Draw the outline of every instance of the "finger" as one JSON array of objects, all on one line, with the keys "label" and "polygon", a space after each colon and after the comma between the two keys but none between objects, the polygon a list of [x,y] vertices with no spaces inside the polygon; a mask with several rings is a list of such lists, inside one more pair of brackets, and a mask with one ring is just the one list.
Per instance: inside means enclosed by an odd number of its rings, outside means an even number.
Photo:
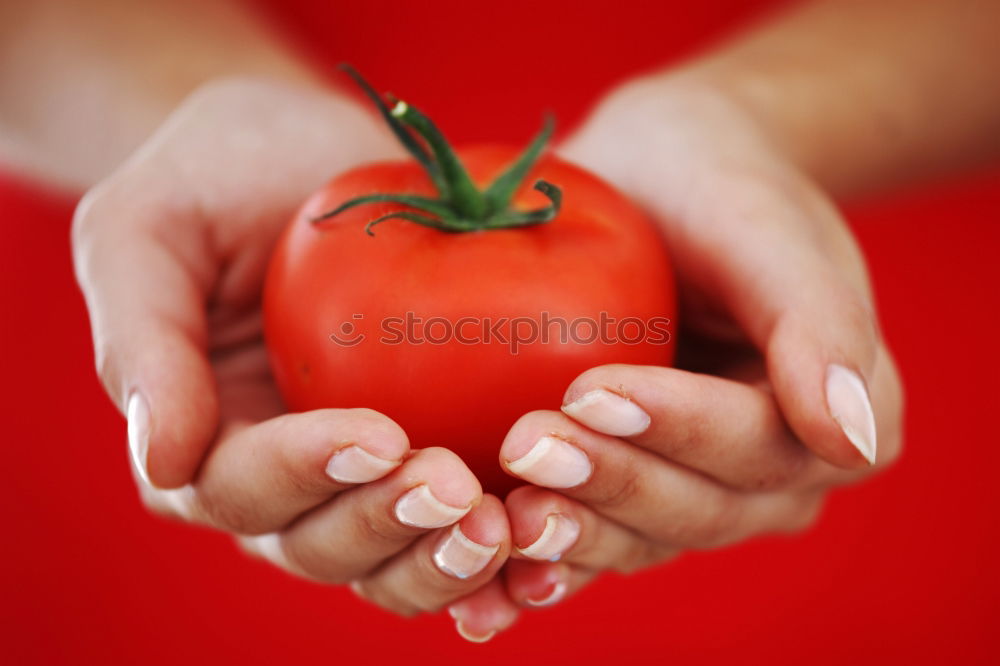
[{"label": "finger", "polygon": [[508,597],[503,583],[499,577],[494,577],[491,581],[471,594],[449,606],[448,611],[455,623],[456,630],[462,638],[471,642],[480,643],[488,641],[501,632],[513,625],[520,613],[520,609]]},{"label": "finger", "polygon": [[[877,437],[870,390],[879,339],[863,258],[846,225],[833,207],[815,188],[793,174],[774,174],[778,186],[763,187],[759,177],[729,176],[724,185],[732,196],[708,214],[713,217],[704,234],[686,237],[695,247],[679,247],[676,254],[695,251],[704,267],[692,269],[702,286],[712,292],[765,356],[768,373],[783,415],[800,440],[817,455],[840,468],[860,469],[877,459]],[[735,230],[733,216],[745,216]]]},{"label": "finger", "polygon": [[820,490],[835,485],[841,485],[858,481],[893,464],[902,455],[903,447],[902,416],[904,399],[902,385],[895,363],[886,347],[880,343],[872,378],[872,395],[876,397],[879,408],[875,414],[877,429],[879,433],[878,457],[874,465],[869,468],[860,470],[844,470],[817,459],[807,466],[806,470],[801,476],[799,485],[803,488]]},{"label": "finger", "polygon": [[400,465],[408,451],[408,441],[402,429],[387,417],[368,409],[326,409],[280,416],[255,425],[238,427],[222,437],[205,462],[194,485],[203,520],[216,527],[240,534],[257,534],[279,530],[303,513],[353,485],[373,481],[384,476]]},{"label": "finger", "polygon": [[[209,270],[194,274],[198,266],[212,265],[205,258],[206,244],[193,223],[174,211],[175,205],[159,207],[153,195],[144,199],[142,207],[117,180],[108,181],[91,191],[78,206],[73,225],[73,246],[76,275],[85,298],[91,322],[98,372],[107,393],[128,419],[129,448],[142,478],[162,488],[178,487],[190,481],[217,428],[218,400],[206,354],[206,325],[203,306],[213,276]],[[150,194],[145,183],[129,182],[130,188]]]},{"label": "finger", "polygon": [[710,548],[737,541],[751,534],[786,529],[804,518],[805,507],[799,498],[789,493],[743,493],[729,489],[701,475],[624,441],[593,432],[561,413],[539,411],[526,414],[510,430],[501,448],[501,464],[511,474],[538,486],[557,489],[564,495],[581,501],[602,515],[632,529],[661,544],[676,547]]},{"label": "finger", "polygon": [[523,607],[540,608],[554,605],[573,595],[597,577],[599,572],[580,567],[572,566],[566,563],[548,563],[519,560],[511,560],[505,569],[505,585],[508,597],[515,603]]},{"label": "finger", "polygon": [[388,476],[345,492],[306,515],[281,534],[282,551],[291,570],[320,581],[342,583],[363,577],[428,531],[455,524],[481,501],[482,493],[479,483],[457,455],[445,449],[430,448],[418,451]]},{"label": "finger", "polygon": [[512,491],[505,500],[515,550],[512,557],[540,562],[561,562],[597,571],[610,569],[623,573],[628,573],[676,555],[677,549],[658,544],[632,530],[602,516],[581,503],[558,493],[534,486],[523,486]]},{"label": "finger", "polygon": [[[843,304],[840,309],[852,313],[845,316],[857,321],[839,325],[836,331],[822,331],[824,317],[821,313],[804,311],[784,313],[777,322],[767,346],[768,371],[778,400],[790,425],[816,454],[834,464],[849,469],[875,465],[877,457],[877,441],[876,420],[868,387],[873,370],[872,361],[876,340],[873,320],[860,301]],[[850,301],[851,295],[840,294],[841,301]]]},{"label": "finger", "polygon": [[500,569],[510,552],[510,532],[503,504],[495,496],[485,495],[480,503],[455,525],[421,537],[406,550],[392,558],[376,570],[353,584],[356,591],[365,598],[393,612],[408,616],[421,612],[436,611],[448,604],[468,595],[488,582]]},{"label": "finger", "polygon": [[762,388],[714,376],[652,366],[606,365],[586,371],[570,384],[561,410],[580,423],[601,433],[617,436],[668,459],[699,471],[727,485],[741,489],[756,490],[786,486],[800,476],[815,457],[802,446],[786,425],[772,394]]}]

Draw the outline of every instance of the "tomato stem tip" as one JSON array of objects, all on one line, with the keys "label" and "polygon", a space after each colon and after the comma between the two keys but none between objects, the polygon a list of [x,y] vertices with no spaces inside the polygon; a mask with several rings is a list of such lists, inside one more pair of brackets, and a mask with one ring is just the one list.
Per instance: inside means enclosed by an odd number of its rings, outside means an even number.
[{"label": "tomato stem tip", "polygon": [[[356,206],[372,203],[397,203],[414,210],[393,212],[371,220],[365,225],[365,232],[373,236],[372,227],[390,219],[402,219],[447,232],[462,232],[530,226],[549,222],[557,216],[562,202],[562,193],[558,186],[543,180],[535,181],[533,188],[551,200],[549,205],[535,210],[521,211],[511,209],[512,198],[543,151],[554,130],[555,122],[552,114],[547,114],[541,130],[517,160],[484,190],[478,189],[447,140],[430,118],[414,106],[389,94],[382,96],[350,65],[344,63],[338,66],[349,75],[373,102],[400,142],[428,174],[438,194],[437,198],[405,194],[376,193],[353,198],[311,220],[316,225]],[[385,101],[393,104],[391,109]]]}]

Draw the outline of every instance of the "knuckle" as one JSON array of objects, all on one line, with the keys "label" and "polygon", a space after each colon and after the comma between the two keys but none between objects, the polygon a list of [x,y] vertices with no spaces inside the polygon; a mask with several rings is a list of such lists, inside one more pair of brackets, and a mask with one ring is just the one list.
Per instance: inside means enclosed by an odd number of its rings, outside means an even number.
[{"label": "knuckle", "polygon": [[[300,540],[285,538],[282,542],[282,556],[287,569],[312,580],[330,584],[344,584],[350,582],[354,575],[344,569],[333,555],[334,550],[326,548],[328,542],[315,543],[311,542],[307,544]],[[354,591],[364,598],[368,598],[358,588]]]},{"label": "knuckle", "polygon": [[789,484],[790,475],[781,470],[762,470],[748,477],[743,477],[736,480],[735,486],[738,490],[753,492],[764,492],[776,490],[784,488]]},{"label": "knuckle", "polygon": [[293,497],[326,497],[330,490],[331,479],[325,474],[325,468],[329,460],[329,441],[323,435],[326,430],[302,428],[300,415],[285,414],[274,418],[271,422],[273,430],[270,435],[275,452],[272,472],[280,483],[280,487]]},{"label": "knuckle", "polygon": [[783,531],[790,534],[800,534],[809,531],[817,522],[822,513],[824,505],[824,499],[821,494],[820,496],[803,499],[797,501],[790,514],[789,518]]},{"label": "knuckle", "polygon": [[71,239],[74,249],[81,248],[86,245],[86,239],[96,220],[101,217],[95,214],[95,208],[99,209],[102,201],[106,196],[107,185],[103,182],[87,191],[75,207],[71,224]]},{"label": "knuckle", "polygon": [[839,287],[840,297],[840,305],[838,316],[843,324],[860,339],[866,341],[869,345],[873,361],[877,346],[878,334],[874,314],[869,303],[859,295],[857,291],[844,281]]},{"label": "knuckle", "polygon": [[621,556],[612,567],[615,571],[625,574],[631,574],[652,564],[662,559],[665,547],[643,538],[633,538],[629,542]]},{"label": "knuckle", "polygon": [[361,510],[355,519],[355,538],[360,543],[394,543],[402,541],[406,538],[399,531],[389,517],[379,514],[378,515],[366,510]]},{"label": "knuckle", "polygon": [[250,536],[260,534],[266,531],[260,528],[261,522],[256,511],[247,509],[247,507],[241,506],[229,499],[215,496],[212,492],[207,493],[203,490],[200,494],[199,508],[204,520],[213,527],[237,534]]},{"label": "knuckle", "polygon": [[409,619],[419,614],[422,610],[397,595],[394,591],[390,590],[384,585],[357,580],[350,582],[350,587],[359,597],[388,611]]},{"label": "knuckle", "polygon": [[485,568],[472,574],[471,577],[461,578],[444,572],[434,561],[431,553],[427,552],[424,556],[420,557],[413,580],[417,583],[411,590],[409,597],[410,602],[415,606],[426,612],[437,612],[441,610],[449,603],[473,590],[477,585],[477,581],[482,581],[484,571],[490,570],[489,565]]},{"label": "knuckle", "polygon": [[387,598],[385,599],[378,599],[375,603],[384,609],[405,618],[413,618],[424,612],[421,608],[413,606],[401,600],[394,598]]},{"label": "knuckle", "polygon": [[703,455],[700,451],[703,447],[707,435],[711,430],[705,416],[677,409],[677,403],[671,399],[664,399],[657,407],[657,436],[655,441],[642,442],[644,446],[654,451],[659,455],[673,461],[695,460]]},{"label": "knuckle", "polygon": [[734,540],[734,529],[738,516],[738,506],[736,502],[719,496],[714,500],[701,503],[697,515],[689,515],[675,521],[668,528],[667,541],[679,545],[704,549],[718,548]]},{"label": "knuckle", "polygon": [[114,214],[114,209],[119,206],[123,198],[119,193],[123,191],[122,178],[117,174],[113,174],[98,183],[86,192],[76,206],[72,217],[70,238],[78,270],[86,265],[86,260],[92,247],[92,240],[106,224],[113,222],[118,216]]},{"label": "knuckle", "polygon": [[[363,511],[354,516],[346,533],[325,530],[317,531],[311,528],[306,532],[285,540],[285,554],[290,563],[313,579],[328,583],[338,584],[347,583],[361,576],[366,576],[382,562],[374,559],[363,561],[349,554],[368,544],[400,544],[406,540],[403,536],[395,532],[386,520],[367,512]],[[351,586],[357,591],[368,590],[375,595],[377,589],[369,583],[357,583]]]},{"label": "knuckle", "polygon": [[731,535],[732,522],[726,518],[727,513],[723,512],[710,516],[692,530],[692,538],[700,547],[708,549],[721,547],[729,543],[734,539]]},{"label": "knuckle", "polygon": [[397,605],[410,610],[413,614],[422,613],[437,613],[444,609],[449,602],[459,595],[447,593],[443,590],[420,589],[410,591]]},{"label": "knuckle", "polygon": [[743,491],[760,492],[774,491],[789,488],[799,481],[805,473],[810,457],[801,451],[796,450],[778,460],[768,460],[759,462],[753,472],[741,474],[740,478],[733,480],[736,488]]},{"label": "knuckle", "polygon": [[322,471],[325,464],[314,446],[300,438],[281,439],[274,443],[281,449],[278,459],[276,474],[281,480],[281,487],[288,488],[286,492],[295,497],[309,497],[322,496],[329,491],[330,481]]},{"label": "knuckle", "polygon": [[323,492],[330,483],[316,475],[310,475],[304,470],[296,466],[295,462],[302,462],[292,459],[285,459],[279,472],[290,494],[297,497],[311,497]]},{"label": "knuckle", "polygon": [[609,510],[617,510],[624,509],[635,503],[641,492],[642,485],[638,468],[634,461],[630,461],[616,474],[612,475],[613,484],[597,493],[591,502],[596,505]]}]

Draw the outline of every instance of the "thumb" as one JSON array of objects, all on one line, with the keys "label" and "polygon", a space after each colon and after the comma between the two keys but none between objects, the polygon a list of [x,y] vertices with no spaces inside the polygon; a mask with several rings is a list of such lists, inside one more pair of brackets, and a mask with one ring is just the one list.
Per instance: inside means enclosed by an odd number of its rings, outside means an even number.
[{"label": "thumb", "polygon": [[[756,138],[758,130],[726,107],[702,106],[697,91],[692,99],[651,92],[663,84],[649,79],[650,85],[625,86],[562,151],[606,176],[658,216],[688,305],[700,297],[735,321],[767,359],[768,374],[784,417],[798,438],[819,457],[836,466],[853,470],[874,463],[878,452],[875,419],[868,391],[880,345],[862,257],[841,217],[818,189],[770,153],[771,149]],[[611,159],[629,148],[632,136],[645,136],[634,161]],[[667,101],[647,104],[644,99]]]},{"label": "thumb", "polygon": [[91,322],[98,373],[106,391],[128,420],[129,447],[137,472],[145,481],[162,488],[179,487],[191,481],[214,436],[218,418],[218,402],[206,350],[207,331],[204,307],[212,272],[195,276],[196,267],[211,265],[195,255],[206,246],[195,237],[195,229],[182,220],[157,217],[167,207],[157,207],[147,200],[138,203],[129,193],[143,189],[119,186],[108,180],[87,194],[77,208],[73,226],[73,254],[77,279],[85,298]]},{"label": "thumb", "polygon": [[[805,444],[820,457],[837,466],[849,469],[875,464],[877,455],[876,422],[868,387],[872,379],[878,343],[873,315],[861,298],[835,276],[820,273],[807,281],[800,281],[801,294],[772,294],[774,324],[766,344],[766,356],[768,371],[780,407],[790,426]],[[813,300],[803,302],[807,291]]]},{"label": "thumb", "polygon": [[868,288],[863,259],[846,226],[831,208],[824,206],[808,211],[777,205],[769,211],[770,221],[753,228],[751,241],[729,247],[721,281],[730,309],[766,358],[768,374],[783,415],[800,440],[817,455],[837,467],[853,469],[875,464],[877,453],[876,421],[869,392],[880,342]]}]

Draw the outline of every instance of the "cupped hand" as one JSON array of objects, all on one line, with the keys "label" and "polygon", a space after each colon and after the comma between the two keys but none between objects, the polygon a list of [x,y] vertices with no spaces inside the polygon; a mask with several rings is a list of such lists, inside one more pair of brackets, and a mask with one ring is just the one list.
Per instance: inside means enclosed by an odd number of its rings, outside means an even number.
[{"label": "cupped hand", "polygon": [[288,415],[269,372],[261,328],[260,297],[267,260],[278,234],[304,198],[337,172],[362,162],[398,156],[394,140],[370,117],[343,97],[249,78],[216,82],[197,90],[123,166],[83,197],[72,228],[75,266],[91,319],[99,375],[110,397],[126,416],[133,467],[145,503],[157,511],[240,535],[243,546],[293,573],[325,582],[350,583],[359,594],[391,610],[405,614],[439,608],[492,580],[510,550],[509,525],[499,499],[483,495],[479,482],[455,454],[438,448],[411,451],[404,431],[385,416],[365,409],[331,409]]},{"label": "cupped hand", "polygon": [[[649,211],[661,229],[677,272],[681,306],[678,368],[609,365],[587,371],[569,385],[561,411],[530,412],[514,425],[502,446],[500,464],[530,485],[515,490],[505,499],[516,549],[504,572],[508,599],[523,607],[555,603],[605,570],[632,571],[665,561],[686,550],[716,548],[762,534],[801,531],[813,523],[830,489],[866,478],[894,461],[901,451],[902,388],[890,354],[880,336],[864,259],[844,220],[821,190],[779,153],[746,112],[722,91],[685,76],[636,80],[610,96],[561,150],[565,156],[607,178]],[[480,634],[489,630],[487,612],[465,600],[457,607]]]}]

